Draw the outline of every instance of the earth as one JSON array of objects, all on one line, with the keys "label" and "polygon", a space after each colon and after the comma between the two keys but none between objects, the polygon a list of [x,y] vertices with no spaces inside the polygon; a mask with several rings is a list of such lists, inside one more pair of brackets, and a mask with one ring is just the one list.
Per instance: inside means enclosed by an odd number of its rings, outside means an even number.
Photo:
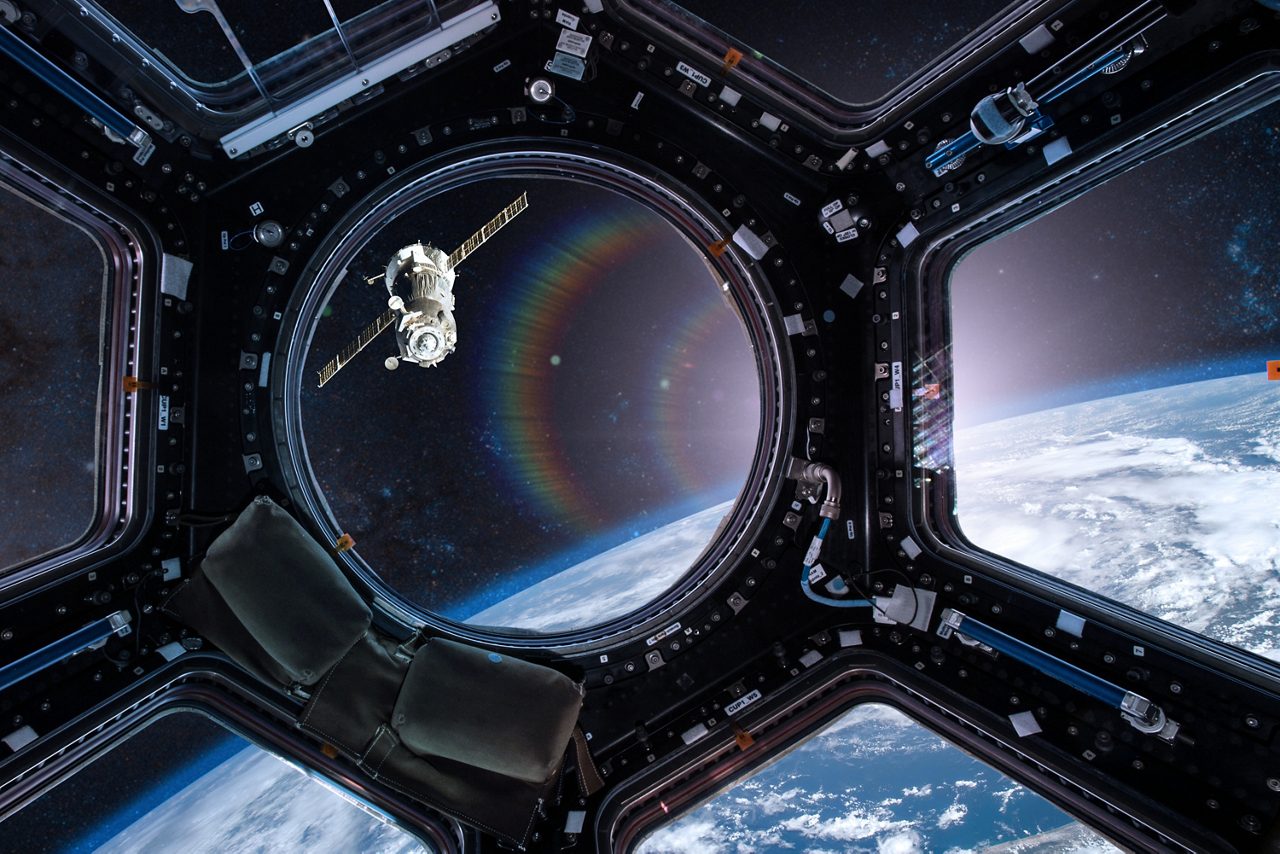
[{"label": "earth", "polygon": [[958,521],[965,535],[976,545],[1191,630],[1274,660],[1280,659],[1280,417],[1280,383],[1267,381],[1265,374],[1249,374],[1148,390],[1029,414],[956,432],[954,449]]},{"label": "earth", "polygon": [[718,527],[733,507],[733,501],[727,501],[635,538],[526,588],[513,596],[464,620],[469,624],[548,632],[582,628],[615,619],[652,601],[663,594],[689,570],[714,538]]}]

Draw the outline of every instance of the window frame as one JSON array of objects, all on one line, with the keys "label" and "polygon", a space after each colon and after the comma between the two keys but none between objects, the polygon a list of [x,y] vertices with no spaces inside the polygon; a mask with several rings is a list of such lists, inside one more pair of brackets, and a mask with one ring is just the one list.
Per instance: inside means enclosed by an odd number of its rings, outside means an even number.
[{"label": "window frame", "polygon": [[[573,144],[499,141],[491,146],[446,153],[399,174],[372,191],[316,251],[287,308],[272,361],[271,387],[284,390],[274,398],[273,418],[284,426],[275,439],[275,451],[293,499],[324,542],[335,542],[345,533],[328,505],[307,457],[298,387],[312,378],[302,374],[319,298],[335,285],[318,286],[322,280],[332,281],[345,264],[344,246],[384,219],[391,205],[424,184],[432,194],[488,176],[506,176],[525,170],[576,169],[653,210],[696,245],[710,245],[717,234],[732,232],[700,193],[670,175],[620,152],[605,152]],[[767,298],[767,273],[756,263],[747,264],[733,253],[723,255],[716,268],[751,304],[742,312],[761,368],[761,423],[756,459],[732,510],[732,522],[710,542],[697,561],[663,595],[619,617],[577,629],[541,634],[464,624],[427,611],[390,586],[351,549],[337,557],[380,612],[406,628],[430,627],[460,641],[519,649],[554,649],[563,653],[589,651],[654,633],[714,593],[716,583],[737,567],[764,525],[783,482],[785,450],[793,439],[794,370],[779,311]]]},{"label": "window frame", "polygon": [[[213,84],[191,80],[184,71],[117,20],[95,0],[32,0],[41,14],[54,23],[60,33],[107,68],[123,84],[134,89],[163,114],[168,114],[185,132],[211,141],[273,111],[323,89],[330,81],[351,70],[345,65],[328,64],[310,69],[305,46],[318,44],[335,32],[332,27],[291,48],[255,64],[255,70],[280,62],[275,71],[287,81],[275,92],[281,103],[263,98],[244,69],[227,79]],[[420,32],[408,38],[384,37],[376,40],[378,48],[361,58],[365,66],[424,35]],[[454,6],[467,0],[427,1],[438,14],[437,28],[460,14]],[[163,137],[176,136],[171,127],[159,132]],[[287,63],[281,59],[294,52],[298,58]]]},{"label": "window frame", "polygon": [[[691,748],[635,776],[609,795],[599,809],[595,835],[599,849],[632,853],[649,834],[719,796],[818,735],[833,722],[859,705],[870,703],[890,706],[943,740],[1039,796],[1116,844],[1139,850],[1152,839],[1141,830],[1144,822],[1111,806],[1102,788],[1085,789],[1056,774],[1037,754],[1044,748],[1031,743],[1014,745],[996,736],[996,728],[978,716],[970,720],[948,711],[947,701],[929,694],[939,688],[918,683],[912,670],[882,654],[853,648],[836,654],[809,674],[809,681],[801,691],[783,693],[756,703],[740,721],[755,738],[750,750],[739,749],[731,733],[723,732],[724,738],[704,737]],[[1145,825],[1150,832],[1178,837],[1171,829]]]},{"label": "window frame", "polygon": [[[1210,78],[1182,95],[1159,116],[1147,119],[1119,141],[1108,141],[1077,152],[1087,157],[1062,168],[1049,168],[1034,185],[1021,187],[973,212],[972,216],[916,247],[901,269],[909,301],[922,308],[912,318],[908,336],[913,364],[933,354],[948,353],[938,373],[950,377],[950,282],[952,271],[968,251],[1067,204],[1102,183],[1214,131],[1218,127],[1280,100],[1280,72],[1268,60],[1253,58]],[[987,550],[965,537],[956,516],[952,473],[930,470],[930,477],[917,479],[910,516],[913,534],[950,561],[1027,590],[1088,619],[1115,625],[1153,643],[1169,645],[1198,662],[1256,683],[1280,687],[1280,662],[1276,662],[1162,619],[1038,569]],[[950,443],[953,413],[948,389],[930,435],[943,428]],[[915,444],[921,424],[913,417],[908,421],[909,445]]]},{"label": "window frame", "polygon": [[154,354],[152,344],[161,252],[153,232],[106,196],[36,153],[0,136],[0,180],[13,192],[70,220],[97,242],[107,260],[107,335],[99,394],[102,404],[97,416],[99,478],[93,523],[78,540],[46,553],[29,558],[0,571],[0,601],[4,601],[34,583],[42,583],[96,565],[130,548],[140,534],[150,512],[147,505],[151,484],[149,460],[153,443],[154,400],[152,395],[128,393],[123,386],[126,376],[150,376]]},{"label": "window frame", "polygon": [[[1015,44],[1026,32],[1071,6],[1074,0],[1013,0],[1010,5],[916,70],[878,98],[864,103],[847,102],[812,85],[802,76],[768,57],[739,65],[733,70],[734,87],[783,110],[788,119],[810,126],[823,135],[838,141],[874,141],[875,134],[888,132],[896,121],[947,87],[961,81],[1001,51]],[[703,24],[662,7],[662,0],[604,0],[605,8],[616,17],[672,47],[678,53],[700,61],[708,70],[721,67],[728,50],[744,47],[742,40],[721,33],[713,24]]]}]

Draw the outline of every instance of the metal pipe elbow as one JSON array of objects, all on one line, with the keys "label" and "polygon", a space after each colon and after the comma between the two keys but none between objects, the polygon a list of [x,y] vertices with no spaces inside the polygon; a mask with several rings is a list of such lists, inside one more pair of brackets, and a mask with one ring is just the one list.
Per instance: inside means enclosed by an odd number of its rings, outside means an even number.
[{"label": "metal pipe elbow", "polygon": [[826,494],[819,511],[819,516],[835,520],[839,518],[841,509],[842,486],[840,476],[832,465],[825,463],[810,462],[805,466],[803,476],[805,480],[812,482],[822,481],[826,487]]}]

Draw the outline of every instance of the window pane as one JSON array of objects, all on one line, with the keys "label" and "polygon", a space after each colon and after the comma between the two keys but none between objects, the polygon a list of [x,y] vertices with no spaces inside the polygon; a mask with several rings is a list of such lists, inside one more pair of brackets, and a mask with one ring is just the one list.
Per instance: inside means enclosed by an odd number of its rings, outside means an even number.
[{"label": "window pane", "polygon": [[78,225],[0,184],[0,299],[0,411],[6,415],[7,426],[0,447],[0,571],[78,542],[96,522],[100,501],[98,444],[109,281],[106,258],[97,241]]},{"label": "window pane", "polygon": [[[484,625],[550,631],[585,628],[639,609],[679,581],[714,540],[754,465],[762,415],[757,358],[735,304],[710,274],[703,255],[660,215],[620,194],[578,180],[488,178],[423,200],[382,226],[347,264],[347,273],[318,318],[306,365],[300,410],[309,461],[336,520],[356,541],[356,551],[383,580],[410,600],[447,617]],[[383,273],[401,248],[429,239],[449,252],[525,191],[529,208],[460,264],[453,289],[456,349],[427,370],[403,359],[395,328],[380,334],[321,388],[316,373],[389,306]]]},{"label": "window pane", "polygon": [[706,804],[648,836],[637,849],[640,854],[674,854],[788,850],[803,851],[957,852],[977,850],[1031,852],[1109,852],[1117,849],[1036,794],[961,751],[890,706],[868,703],[854,708],[778,762],[768,766]]},{"label": "window pane", "polygon": [[5,850],[79,852],[171,852],[175,854],[239,851],[375,851],[396,854],[428,850],[419,840],[298,769],[233,734],[202,714],[183,712],[162,717],[0,824]]},{"label": "window pane", "polygon": [[1280,358],[1280,198],[1272,190],[1280,180],[1280,110],[1275,105],[1142,165],[1014,232],[983,245],[959,262],[952,277],[957,519],[973,543],[1214,638],[1276,659],[1280,654],[1280,384],[1267,378],[1267,361]]},{"label": "window pane", "polygon": [[[359,63],[367,63],[393,49],[439,28],[441,21],[432,0],[329,0],[348,40],[346,46],[334,27],[324,0],[208,0],[207,7],[219,9],[266,90],[273,97],[295,97],[352,68],[348,48]],[[97,5],[176,73],[200,91],[224,93],[233,90],[236,98],[253,97],[257,87],[245,74],[244,65],[215,16],[203,7],[188,14],[173,0],[98,0]],[[457,0],[440,6],[450,15],[457,15],[480,0]]]},{"label": "window pane", "polygon": [[[961,3],[926,0],[904,3],[893,0],[809,0],[783,5],[770,2],[744,4],[741,0],[682,0],[678,5],[837,98],[850,103],[866,103],[880,99],[1006,6],[1008,0],[967,0]],[[674,7],[668,0],[658,1]]]}]

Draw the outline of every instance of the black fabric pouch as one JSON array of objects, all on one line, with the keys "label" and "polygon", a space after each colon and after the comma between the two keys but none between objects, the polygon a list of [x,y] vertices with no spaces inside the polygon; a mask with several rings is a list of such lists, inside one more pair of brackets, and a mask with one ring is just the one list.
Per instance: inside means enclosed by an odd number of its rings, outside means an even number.
[{"label": "black fabric pouch", "polygon": [[325,550],[284,510],[264,496],[251,502],[232,525],[212,543],[196,574],[165,604],[165,610],[189,624],[242,665],[281,684],[311,686],[327,673],[368,629],[372,613]]}]

